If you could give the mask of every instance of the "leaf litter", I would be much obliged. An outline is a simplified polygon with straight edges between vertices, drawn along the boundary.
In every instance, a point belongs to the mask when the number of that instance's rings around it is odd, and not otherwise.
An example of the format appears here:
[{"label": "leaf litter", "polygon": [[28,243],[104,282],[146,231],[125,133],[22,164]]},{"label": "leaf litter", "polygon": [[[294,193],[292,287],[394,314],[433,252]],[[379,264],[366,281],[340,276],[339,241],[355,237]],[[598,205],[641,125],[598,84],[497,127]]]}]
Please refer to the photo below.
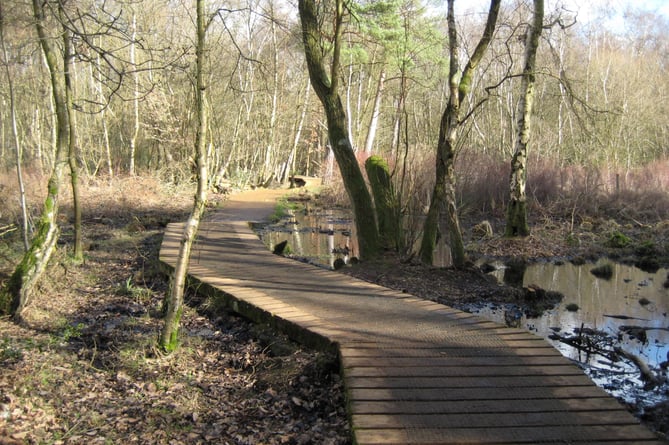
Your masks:
[{"label": "leaf litter", "polygon": [[[333,354],[306,349],[277,334],[268,334],[264,328],[188,295],[190,304],[183,314],[180,350],[171,356],[163,356],[154,347],[162,324],[160,311],[168,280],[157,269],[157,255],[165,223],[185,219],[190,197],[187,189],[177,200],[174,195],[152,196],[153,206],[134,206],[127,199],[122,210],[104,199],[114,199],[113,189],[106,195],[97,187],[95,196],[90,195],[85,218],[86,261],[81,265],[72,265],[62,247],[51,262],[46,279],[41,282],[35,302],[26,315],[26,322],[20,326],[7,319],[0,319],[0,445],[35,444],[41,443],[68,444],[150,443],[155,444],[350,444],[351,438],[337,358]],[[64,226],[63,240],[71,236],[71,228]],[[11,270],[8,263],[0,266],[5,275]],[[145,184],[138,180],[137,189],[146,190]]]}]

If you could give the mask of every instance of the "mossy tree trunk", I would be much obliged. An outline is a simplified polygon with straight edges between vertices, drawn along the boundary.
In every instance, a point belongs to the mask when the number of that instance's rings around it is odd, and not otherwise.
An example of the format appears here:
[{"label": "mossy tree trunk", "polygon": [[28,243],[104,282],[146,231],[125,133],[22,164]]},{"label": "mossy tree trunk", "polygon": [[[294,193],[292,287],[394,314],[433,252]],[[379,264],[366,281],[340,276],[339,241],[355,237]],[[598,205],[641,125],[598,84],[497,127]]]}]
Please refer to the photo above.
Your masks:
[{"label": "mossy tree trunk", "polygon": [[491,0],[486,25],[483,34],[463,71],[460,72],[458,55],[459,47],[454,11],[454,0],[448,0],[448,28],[450,61],[449,74],[449,99],[441,119],[436,161],[435,183],[427,216],[424,225],[420,253],[421,262],[428,264],[433,264],[433,255],[436,245],[439,221],[442,211],[446,211],[448,226],[451,254],[454,266],[460,268],[465,266],[466,258],[457,209],[455,169],[454,164],[456,153],[458,127],[463,123],[461,117],[461,106],[471,89],[475,70],[488,47],[492,39],[500,9],[501,0]]},{"label": "mossy tree trunk", "polygon": [[46,20],[44,10],[47,6],[39,0],[33,0],[32,4],[35,21],[35,25],[48,68],[50,72],[52,92],[56,114],[56,139],[53,168],[47,186],[47,194],[42,212],[37,224],[36,230],[30,246],[0,293],[0,312],[11,314],[17,320],[21,320],[21,315],[32,299],[34,288],[45,269],[55,248],[59,233],[57,222],[59,206],[59,196],[64,170],[67,165],[67,152],[69,145],[69,120],[64,81],[62,77],[63,68],[59,64],[57,51],[50,36],[46,33],[45,24]]},{"label": "mossy tree trunk", "polygon": [[191,250],[206,206],[208,179],[206,140],[207,136],[206,89],[204,78],[206,23],[206,18],[204,14],[204,0],[196,0],[197,20],[196,76],[195,83],[196,110],[198,126],[195,138],[195,156],[197,171],[197,189],[192,210],[184,229],[174,272],[171,282],[169,294],[166,296],[164,325],[159,340],[159,346],[165,352],[170,353],[177,349],[180,318],[183,312],[184,295]]},{"label": "mossy tree trunk", "polygon": [[378,156],[370,156],[365,163],[365,167],[374,198],[374,202],[380,238],[382,247],[394,250],[399,250],[401,246],[401,218],[399,202],[392,183],[388,165],[382,157]]},{"label": "mossy tree trunk", "polygon": [[370,194],[366,184],[352,146],[347,128],[345,111],[338,92],[338,79],[340,67],[341,38],[344,12],[344,0],[335,0],[334,40],[328,43],[332,48],[332,57],[329,74],[325,67],[325,56],[323,52],[323,33],[321,29],[315,0],[299,0],[299,12],[301,20],[305,53],[311,83],[323,106],[326,114],[329,140],[343,179],[344,185],[352,205],[359,242],[360,256],[365,259],[376,256],[379,251],[379,236]]},{"label": "mossy tree trunk", "polygon": [[516,139],[515,150],[511,163],[510,186],[510,193],[506,221],[505,235],[510,237],[519,236],[528,236],[530,232],[528,221],[526,191],[527,169],[527,150],[531,132],[531,115],[533,107],[535,92],[535,75],[536,55],[543,27],[544,5],[543,0],[534,0],[534,7],[533,20],[529,27],[525,44],[525,61],[521,83],[521,95],[518,106],[518,134]]}]

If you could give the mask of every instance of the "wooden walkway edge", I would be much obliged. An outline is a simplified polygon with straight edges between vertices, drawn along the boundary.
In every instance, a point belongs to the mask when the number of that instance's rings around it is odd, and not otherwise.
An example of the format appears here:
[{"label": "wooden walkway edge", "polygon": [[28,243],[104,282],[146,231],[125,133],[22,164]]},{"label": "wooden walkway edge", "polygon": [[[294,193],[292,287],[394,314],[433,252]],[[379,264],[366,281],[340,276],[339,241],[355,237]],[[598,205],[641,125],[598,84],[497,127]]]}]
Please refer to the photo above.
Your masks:
[{"label": "wooden walkway edge", "polygon": [[[269,324],[308,346],[336,350],[340,356],[354,443],[362,445],[385,444],[482,444],[579,443],[602,444],[663,443],[620,404],[590,381],[583,372],[541,338],[520,330],[508,328],[452,308],[271,254],[252,231],[247,222],[262,220],[273,211],[274,202],[287,191],[255,190],[234,195],[201,226],[189,269],[190,284],[200,292],[222,298],[230,308],[260,323]],[[183,224],[170,224],[166,230],[159,258],[168,269],[174,266]]]}]

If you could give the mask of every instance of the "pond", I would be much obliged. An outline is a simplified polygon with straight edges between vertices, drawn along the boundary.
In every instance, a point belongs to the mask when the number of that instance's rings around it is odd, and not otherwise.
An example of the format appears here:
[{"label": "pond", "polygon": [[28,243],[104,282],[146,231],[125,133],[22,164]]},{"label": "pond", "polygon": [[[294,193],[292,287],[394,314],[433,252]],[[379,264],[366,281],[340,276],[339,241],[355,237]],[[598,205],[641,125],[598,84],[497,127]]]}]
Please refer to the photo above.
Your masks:
[{"label": "pond", "polygon": [[[669,359],[669,290],[667,286],[668,269],[661,269],[653,273],[643,271],[635,267],[601,260],[596,264],[575,265],[570,263],[559,264],[541,263],[528,265],[522,277],[523,286],[540,288],[559,292],[565,296],[556,306],[537,317],[529,317],[517,308],[497,305],[471,305],[460,308],[500,323],[509,324],[509,312],[515,312],[517,325],[544,337],[566,356],[579,363],[595,382],[626,402],[638,405],[651,405],[667,399],[666,386],[644,390],[638,367],[629,360],[616,360],[615,347],[635,356],[655,370]],[[600,265],[612,265],[612,276],[607,279],[597,277],[591,271]],[[504,281],[504,265],[493,273],[500,281]]]},{"label": "pond", "polygon": [[[513,278],[515,285],[559,292],[564,296],[556,306],[539,314],[527,315],[520,307],[512,305],[486,304],[463,305],[457,308],[474,313],[499,323],[526,329],[545,338],[567,357],[577,362],[596,383],[617,397],[641,409],[667,399],[669,389],[666,384],[651,388],[641,380],[639,369],[629,357],[634,357],[646,364],[655,372],[669,360],[669,290],[668,269],[661,269],[653,273],[645,272],[633,267],[601,260],[599,264],[543,263],[530,264],[514,276],[506,265],[498,263],[492,273],[501,282]],[[282,241],[288,241],[283,254],[327,268],[335,268],[335,262],[348,263],[356,257],[358,246],[350,214],[340,210],[317,210],[304,214],[300,212],[288,215],[277,223],[256,228],[261,238],[271,251]],[[610,278],[599,278],[591,273],[592,268],[609,263],[612,267]],[[442,262],[448,261],[446,249],[443,245],[438,247],[437,258]],[[620,359],[620,353],[630,355],[624,360]]]}]

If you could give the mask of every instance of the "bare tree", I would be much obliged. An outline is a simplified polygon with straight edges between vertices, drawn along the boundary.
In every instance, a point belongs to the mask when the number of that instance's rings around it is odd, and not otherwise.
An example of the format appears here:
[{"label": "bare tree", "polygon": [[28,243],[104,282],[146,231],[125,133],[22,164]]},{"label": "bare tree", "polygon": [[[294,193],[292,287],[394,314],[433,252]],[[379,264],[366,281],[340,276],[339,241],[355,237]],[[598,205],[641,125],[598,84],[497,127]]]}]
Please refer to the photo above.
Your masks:
[{"label": "bare tree", "polygon": [[15,153],[17,180],[19,188],[19,197],[22,219],[22,237],[25,251],[29,250],[29,225],[26,200],[26,195],[22,167],[23,162],[22,157],[22,150],[17,125],[17,109],[16,98],[13,79],[9,65],[9,55],[5,40],[5,18],[2,4],[0,4],[0,46],[2,50],[3,60],[9,93],[12,136]]},{"label": "bare tree", "polygon": [[[57,136],[53,166],[47,188],[47,194],[35,234],[29,248],[0,293],[0,308],[3,313],[8,313],[20,321],[22,313],[31,301],[34,288],[45,269],[56,245],[59,234],[59,228],[57,221],[60,193],[64,169],[67,164],[70,133],[70,127],[65,84],[61,74],[64,71],[58,60],[58,53],[53,40],[48,34],[45,26],[46,20],[45,10],[48,6],[39,0],[32,1],[36,29],[51,77],[52,93],[56,112]],[[59,9],[62,15],[62,6],[59,2]]]},{"label": "bare tree", "polygon": [[346,8],[344,0],[335,0],[333,40],[327,43],[332,44],[332,54],[329,73],[325,65],[323,34],[319,21],[316,3],[314,0],[299,0],[299,9],[302,26],[304,48],[312,86],[324,107],[327,120],[329,140],[342,176],[347,193],[352,204],[360,246],[360,255],[364,258],[369,258],[377,255],[379,248],[379,236],[370,194],[355,155],[347,128],[346,114],[338,90],[344,13]]},{"label": "bare tree", "polygon": [[486,51],[494,33],[499,12],[501,0],[491,0],[487,20],[483,34],[463,71],[459,68],[459,47],[454,10],[454,0],[448,0],[448,19],[450,66],[449,71],[449,99],[441,119],[437,148],[436,171],[436,178],[429,209],[424,225],[420,256],[422,261],[427,264],[432,264],[437,237],[439,218],[444,207],[447,215],[451,254],[454,267],[463,267],[466,260],[456,201],[456,183],[454,165],[457,144],[458,128],[462,125],[463,111],[461,106],[471,89],[475,70]]},{"label": "bare tree", "polygon": [[192,245],[195,239],[206,204],[208,181],[207,153],[206,146],[207,137],[206,90],[207,86],[204,80],[206,21],[204,10],[204,0],[196,0],[197,26],[195,97],[197,118],[197,128],[195,138],[195,157],[197,172],[197,188],[193,208],[184,228],[179,251],[169,293],[165,300],[166,312],[164,326],[160,336],[159,343],[162,350],[169,353],[174,351],[178,345],[178,336],[179,324],[183,309],[184,292]]},{"label": "bare tree", "polygon": [[533,19],[528,30],[525,45],[525,60],[521,83],[521,94],[518,106],[518,124],[515,151],[511,164],[510,191],[505,232],[506,236],[528,236],[530,232],[527,217],[526,185],[527,175],[527,149],[531,133],[531,117],[535,95],[535,75],[536,56],[543,27],[544,5],[543,0],[534,0],[534,8]]}]

